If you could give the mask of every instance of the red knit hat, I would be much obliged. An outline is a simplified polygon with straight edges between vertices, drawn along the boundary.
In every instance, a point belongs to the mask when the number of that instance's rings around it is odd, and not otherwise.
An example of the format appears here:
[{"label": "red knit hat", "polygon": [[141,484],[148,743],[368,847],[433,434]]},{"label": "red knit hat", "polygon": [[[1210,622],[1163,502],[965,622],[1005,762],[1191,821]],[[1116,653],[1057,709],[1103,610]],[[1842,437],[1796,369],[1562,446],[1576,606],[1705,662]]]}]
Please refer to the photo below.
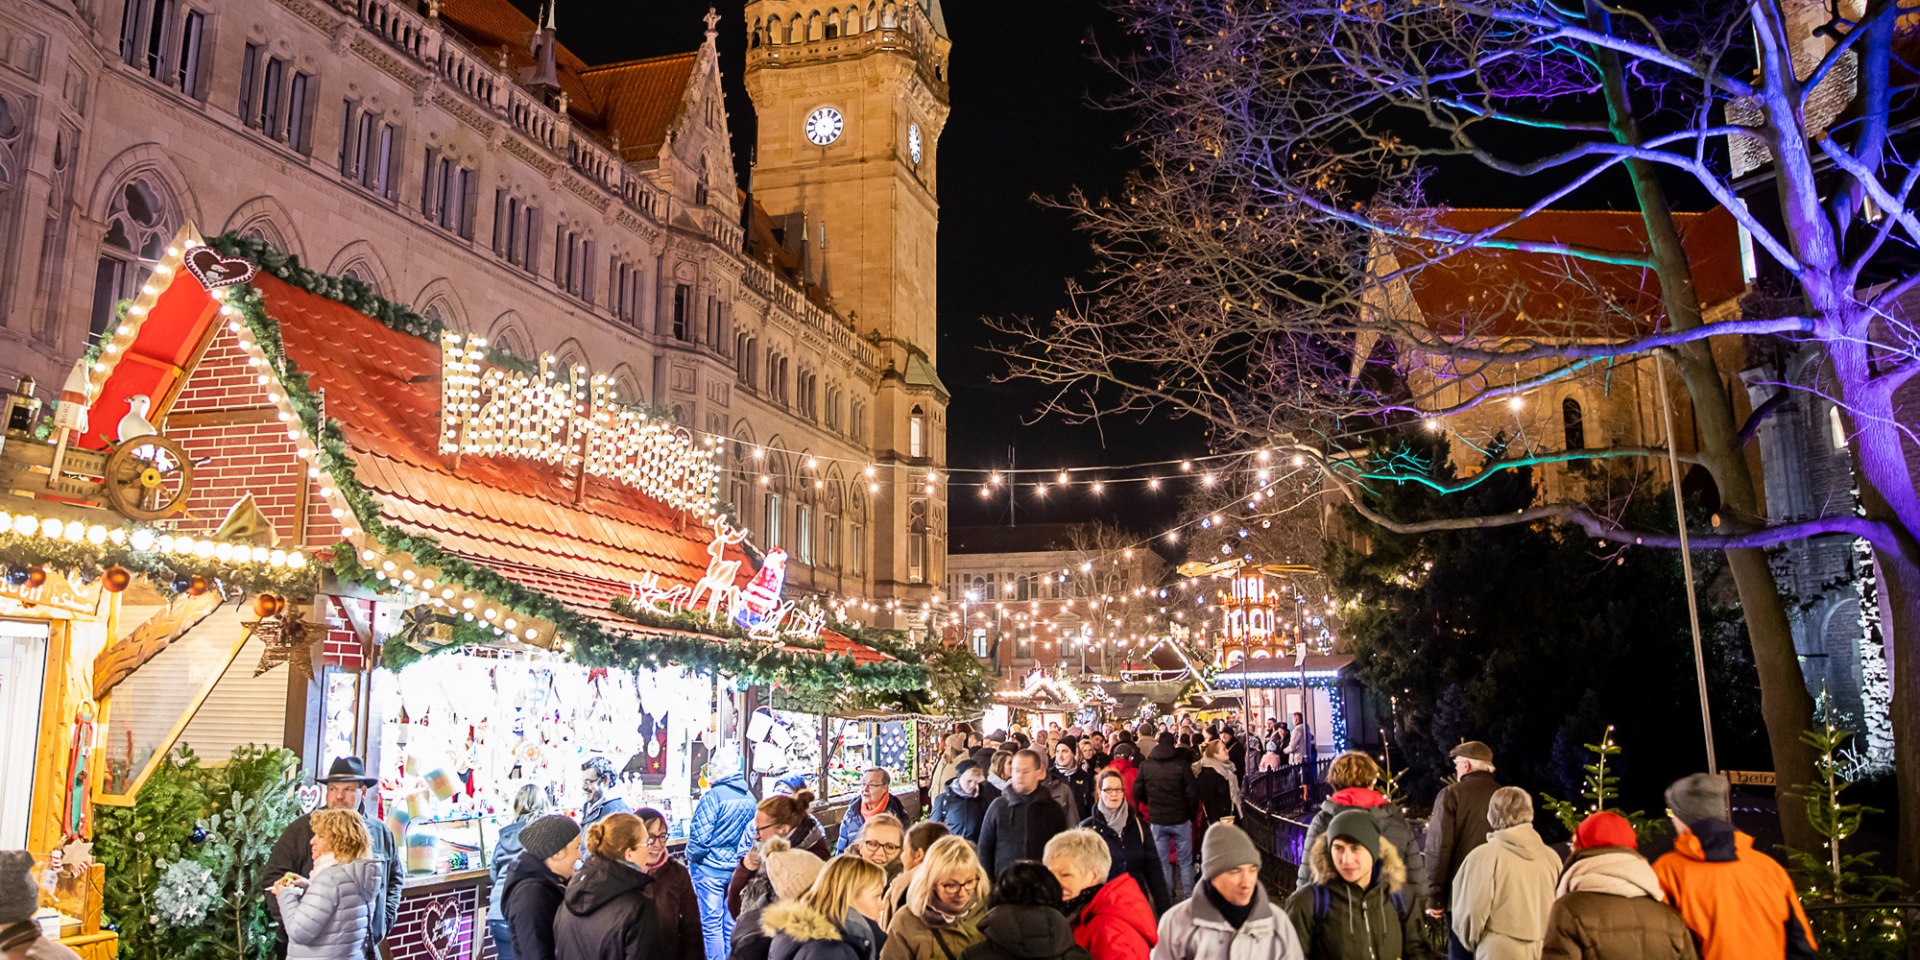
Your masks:
[{"label": "red knit hat", "polygon": [[1638,842],[1633,827],[1626,819],[1615,813],[1603,811],[1590,815],[1579,824],[1574,836],[1575,848],[1581,850],[1598,847],[1623,847],[1637,850]]}]

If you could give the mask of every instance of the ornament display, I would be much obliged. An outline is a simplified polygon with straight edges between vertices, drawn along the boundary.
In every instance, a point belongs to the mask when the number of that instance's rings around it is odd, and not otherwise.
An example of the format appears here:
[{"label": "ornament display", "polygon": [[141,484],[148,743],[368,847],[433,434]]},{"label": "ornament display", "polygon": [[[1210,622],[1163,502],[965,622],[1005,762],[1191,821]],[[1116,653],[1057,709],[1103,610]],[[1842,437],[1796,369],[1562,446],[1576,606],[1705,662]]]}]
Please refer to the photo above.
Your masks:
[{"label": "ornament display", "polygon": [[165,865],[153,895],[156,911],[155,920],[173,927],[191,927],[204,921],[215,900],[218,885],[208,868],[192,860],[177,860]]}]

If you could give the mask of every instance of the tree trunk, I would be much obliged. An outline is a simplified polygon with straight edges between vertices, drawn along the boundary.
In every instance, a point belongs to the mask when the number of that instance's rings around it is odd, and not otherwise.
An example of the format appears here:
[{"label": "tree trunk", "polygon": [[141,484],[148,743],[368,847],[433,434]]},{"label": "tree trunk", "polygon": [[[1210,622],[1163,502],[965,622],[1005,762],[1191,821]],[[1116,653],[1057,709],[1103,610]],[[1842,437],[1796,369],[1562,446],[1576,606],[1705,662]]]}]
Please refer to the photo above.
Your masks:
[{"label": "tree trunk", "polygon": [[[1755,548],[1725,551],[1741,603],[1760,685],[1762,713],[1773,761],[1783,836],[1787,844],[1801,850],[1818,850],[1819,838],[1808,820],[1804,806],[1786,799],[1793,788],[1813,782],[1814,754],[1799,738],[1812,724],[1812,704],[1797,657],[1785,605],[1763,552]],[[1699,457],[1715,483],[1724,511],[1738,527],[1762,522],[1765,509],[1743,451],[1733,408],[1709,342],[1700,340],[1675,350],[1675,365],[1686,388],[1699,438]],[[1626,163],[1648,237],[1670,327],[1679,331],[1704,324],[1689,261],[1657,172],[1641,160]],[[1621,144],[1637,144],[1642,140],[1628,96],[1619,55],[1596,48],[1614,136]],[[1587,13],[1591,24],[1610,24],[1610,15],[1597,0],[1588,0]]]}]

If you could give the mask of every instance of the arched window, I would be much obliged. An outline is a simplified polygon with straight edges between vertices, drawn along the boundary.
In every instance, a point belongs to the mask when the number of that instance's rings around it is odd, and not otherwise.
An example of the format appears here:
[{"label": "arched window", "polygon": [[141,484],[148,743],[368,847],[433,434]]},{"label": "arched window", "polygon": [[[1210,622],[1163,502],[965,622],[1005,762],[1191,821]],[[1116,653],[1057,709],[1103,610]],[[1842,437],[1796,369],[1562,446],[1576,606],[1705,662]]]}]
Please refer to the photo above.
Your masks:
[{"label": "arched window", "polygon": [[707,157],[703,154],[700,158],[698,166],[694,194],[694,204],[704,206],[709,202],[709,193],[710,165]]},{"label": "arched window", "polygon": [[24,125],[15,113],[15,106],[4,94],[0,94],[0,192],[13,190],[19,175],[18,151],[24,137]]},{"label": "arched window", "polygon": [[909,457],[920,458],[928,456],[927,450],[928,446],[925,414],[923,408],[917,405],[912,408],[909,425]]},{"label": "arched window", "polygon": [[1580,403],[1575,399],[1570,397],[1563,400],[1562,407],[1563,426],[1565,439],[1565,449],[1569,451],[1577,451],[1586,449],[1583,412]]},{"label": "arched window", "polygon": [[96,339],[110,328],[114,320],[114,307],[118,301],[132,298],[150,271],[150,263],[163,257],[174,219],[170,201],[162,191],[143,178],[130,181],[115,195],[107,214],[107,227],[97,263],[96,284],[89,334]]},{"label": "arched window", "polygon": [[830,9],[826,16],[824,31],[824,39],[831,40],[838,39],[840,34],[840,21],[837,9]]}]

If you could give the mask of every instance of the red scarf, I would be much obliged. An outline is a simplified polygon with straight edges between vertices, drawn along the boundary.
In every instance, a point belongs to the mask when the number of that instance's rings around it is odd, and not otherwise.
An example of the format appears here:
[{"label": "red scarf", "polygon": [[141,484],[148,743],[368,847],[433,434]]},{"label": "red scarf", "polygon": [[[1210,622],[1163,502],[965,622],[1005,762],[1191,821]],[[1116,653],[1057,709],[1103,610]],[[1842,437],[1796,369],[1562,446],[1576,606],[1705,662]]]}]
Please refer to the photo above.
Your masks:
[{"label": "red scarf", "polygon": [[882,796],[877,804],[870,804],[863,798],[860,806],[863,821],[868,820],[885,812],[890,801],[891,797],[890,793]]}]

